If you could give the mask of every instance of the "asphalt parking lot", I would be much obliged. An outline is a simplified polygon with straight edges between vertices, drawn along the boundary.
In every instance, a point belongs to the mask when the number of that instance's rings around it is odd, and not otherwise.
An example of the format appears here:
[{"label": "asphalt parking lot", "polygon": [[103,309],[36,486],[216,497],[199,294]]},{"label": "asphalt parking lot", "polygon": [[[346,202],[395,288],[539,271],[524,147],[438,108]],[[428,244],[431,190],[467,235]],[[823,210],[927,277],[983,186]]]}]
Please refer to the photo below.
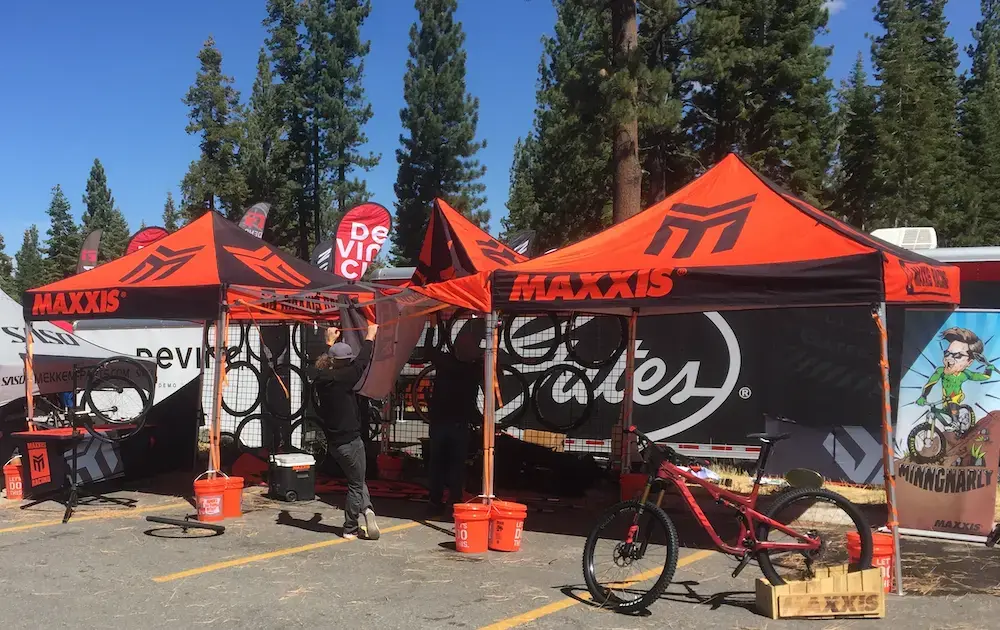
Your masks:
[{"label": "asphalt parking lot", "polygon": [[454,550],[451,524],[418,521],[422,505],[394,500],[377,501],[383,537],[376,542],[340,538],[340,497],[288,505],[250,496],[243,519],[227,521],[224,535],[209,536],[145,522],[147,514],[181,517],[194,511],[182,498],[130,492],[138,504],[130,510],[84,507],[66,524],[61,524],[62,507],[52,502],[24,512],[9,504],[0,508],[0,547],[5,569],[0,577],[0,617],[23,627],[105,628],[114,623],[129,628],[187,628],[203,626],[253,628],[298,627],[459,628],[768,628],[781,627],[841,629],[887,624],[898,627],[950,629],[995,627],[1000,607],[994,593],[1000,584],[1000,553],[977,547],[906,541],[903,553],[914,558],[907,580],[911,595],[889,598],[887,620],[771,621],[753,611],[754,566],[732,580],[733,561],[712,551],[683,548],[675,582],[645,616],[628,617],[596,609],[585,601],[581,570],[582,539],[577,530],[589,524],[585,509],[530,515],[520,553],[459,554]]}]

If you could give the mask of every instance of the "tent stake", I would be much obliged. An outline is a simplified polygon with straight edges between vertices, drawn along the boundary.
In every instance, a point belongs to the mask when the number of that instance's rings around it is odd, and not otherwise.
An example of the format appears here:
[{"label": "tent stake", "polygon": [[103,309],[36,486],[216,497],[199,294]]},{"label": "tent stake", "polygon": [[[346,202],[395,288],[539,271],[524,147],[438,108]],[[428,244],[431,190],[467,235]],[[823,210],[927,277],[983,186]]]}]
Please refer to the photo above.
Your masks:
[{"label": "tent stake", "polygon": [[888,352],[888,344],[886,322],[886,304],[882,301],[874,315],[880,334],[880,366],[882,379],[883,399],[883,407],[882,430],[885,485],[887,494],[889,513],[889,525],[893,536],[894,569],[897,595],[903,595],[902,562],[900,551],[900,537],[895,487],[894,437],[891,423],[890,390]]}]

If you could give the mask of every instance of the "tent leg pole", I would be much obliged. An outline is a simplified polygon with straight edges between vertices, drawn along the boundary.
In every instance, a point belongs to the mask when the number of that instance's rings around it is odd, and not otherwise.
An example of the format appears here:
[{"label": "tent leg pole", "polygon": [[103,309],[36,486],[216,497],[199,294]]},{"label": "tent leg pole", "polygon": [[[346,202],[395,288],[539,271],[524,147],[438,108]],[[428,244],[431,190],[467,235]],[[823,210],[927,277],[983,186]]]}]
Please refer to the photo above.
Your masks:
[{"label": "tent leg pole", "polygon": [[633,309],[628,322],[626,352],[625,379],[621,414],[611,443],[615,446],[615,439],[619,440],[618,461],[619,473],[626,473],[631,470],[632,436],[626,433],[626,429],[632,424],[634,401],[634,380],[638,309]]},{"label": "tent leg pole", "polygon": [[895,487],[894,438],[891,422],[891,411],[887,332],[886,323],[886,305],[883,301],[878,307],[875,317],[880,333],[880,366],[882,379],[883,399],[883,410],[882,427],[884,472],[889,512],[889,524],[893,538],[894,568],[897,595],[903,595],[902,562],[900,550],[900,538]]},{"label": "tent leg pole", "polygon": [[25,382],[27,431],[32,432],[36,429],[33,423],[34,413],[34,403],[33,399],[34,381],[33,356],[33,329],[32,322],[25,321],[25,338],[26,350],[24,362],[25,364]]},{"label": "tent leg pole", "polygon": [[221,407],[223,384],[226,368],[226,358],[224,353],[225,343],[224,339],[228,337],[228,312],[224,309],[220,309],[220,316],[216,323],[216,338],[214,346],[215,356],[215,366],[212,415],[209,435],[210,443],[210,462],[209,467],[211,471],[219,471],[221,466],[220,444],[221,422]]},{"label": "tent leg pole", "polygon": [[498,316],[496,311],[492,311],[486,317],[486,347],[484,357],[484,406],[483,429],[483,481],[482,496],[488,504],[494,497],[495,416],[496,400],[494,383],[495,379],[495,364],[497,352],[497,328]]}]

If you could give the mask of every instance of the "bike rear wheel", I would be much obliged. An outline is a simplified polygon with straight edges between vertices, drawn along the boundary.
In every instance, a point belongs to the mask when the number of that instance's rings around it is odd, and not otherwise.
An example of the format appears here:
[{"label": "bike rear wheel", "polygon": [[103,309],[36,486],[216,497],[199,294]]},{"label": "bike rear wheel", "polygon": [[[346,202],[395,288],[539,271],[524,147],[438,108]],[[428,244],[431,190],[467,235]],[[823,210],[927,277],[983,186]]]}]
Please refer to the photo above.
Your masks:
[{"label": "bike rear wheel", "polygon": [[[820,549],[812,551],[761,550],[757,552],[757,559],[763,574],[773,586],[781,585],[785,582],[812,579],[820,569],[848,564],[847,533],[856,532],[860,542],[860,558],[853,570],[871,568],[873,537],[867,520],[856,505],[840,495],[828,490],[804,488],[790,491],[779,496],[765,515],[790,529],[821,541]],[[798,542],[797,538],[765,524],[758,524],[757,538],[759,542]]]},{"label": "bike rear wheel", "polygon": [[[583,571],[586,584],[594,602],[600,606],[623,612],[641,611],[658,599],[673,577],[678,560],[679,546],[675,527],[663,510],[652,503],[633,500],[616,504],[603,513],[598,522],[587,538],[583,556]],[[633,525],[639,526],[633,533],[631,543],[625,541]]]}]

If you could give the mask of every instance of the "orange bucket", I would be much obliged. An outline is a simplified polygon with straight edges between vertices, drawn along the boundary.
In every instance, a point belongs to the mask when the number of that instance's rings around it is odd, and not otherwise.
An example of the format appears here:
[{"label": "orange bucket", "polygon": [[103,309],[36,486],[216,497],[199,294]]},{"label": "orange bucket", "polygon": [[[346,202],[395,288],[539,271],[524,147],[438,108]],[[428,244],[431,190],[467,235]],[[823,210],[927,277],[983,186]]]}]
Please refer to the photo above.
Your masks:
[{"label": "orange bucket", "polygon": [[[878,567],[882,570],[884,592],[891,593],[894,580],[894,547],[892,534],[878,532],[873,534],[872,568]],[[856,532],[846,533],[849,562],[855,564],[860,561],[861,551],[860,535]]]},{"label": "orange bucket", "polygon": [[2,468],[5,479],[6,492],[8,500],[15,500],[19,501],[23,499],[23,485],[21,475],[20,462],[20,458],[13,458]]},{"label": "orange bucket", "polygon": [[199,479],[208,472],[200,474],[194,482],[194,490],[199,522],[216,522],[224,520],[224,499],[228,481],[228,477],[217,477],[210,479]]},{"label": "orange bucket", "polygon": [[491,506],[489,537],[489,549],[506,552],[518,552],[521,545],[523,526],[527,515],[527,505],[499,500],[494,500]]},{"label": "orange bucket", "polygon": [[647,481],[648,475],[641,473],[627,473],[620,476],[620,493],[622,501],[627,501],[633,499],[639,499]]},{"label": "orange bucket", "polygon": [[379,479],[386,480],[396,481],[401,479],[402,474],[403,458],[398,456],[391,455],[383,453],[378,455],[376,459]]},{"label": "orange bucket", "polygon": [[486,552],[488,548],[491,506],[484,504],[460,503],[453,506],[454,516],[456,549],[461,552],[468,553],[479,553]]},{"label": "orange bucket", "polygon": [[244,477],[228,477],[224,493],[223,506],[223,514],[225,518],[238,518],[242,516],[242,497],[244,485]]}]

